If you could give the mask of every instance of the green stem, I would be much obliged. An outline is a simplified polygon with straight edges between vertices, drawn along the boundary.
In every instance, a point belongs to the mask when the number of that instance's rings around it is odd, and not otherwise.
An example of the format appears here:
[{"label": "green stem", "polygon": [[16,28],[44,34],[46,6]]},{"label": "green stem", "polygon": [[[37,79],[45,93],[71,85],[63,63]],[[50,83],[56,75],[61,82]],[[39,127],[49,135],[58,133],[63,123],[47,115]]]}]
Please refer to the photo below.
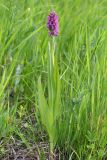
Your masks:
[{"label": "green stem", "polygon": [[[52,123],[51,121],[52,125],[51,123],[52,126],[50,127],[53,127],[54,121],[54,104],[55,98],[53,97],[55,97],[54,93],[55,95],[54,90],[54,59],[55,47],[53,41],[52,41],[50,42],[49,43],[48,61],[48,88],[49,100],[49,104],[50,110],[52,114],[51,113],[52,118],[51,116]],[[54,146],[53,140],[55,138],[51,136],[53,135],[49,135],[50,139],[50,153],[52,153]]]}]

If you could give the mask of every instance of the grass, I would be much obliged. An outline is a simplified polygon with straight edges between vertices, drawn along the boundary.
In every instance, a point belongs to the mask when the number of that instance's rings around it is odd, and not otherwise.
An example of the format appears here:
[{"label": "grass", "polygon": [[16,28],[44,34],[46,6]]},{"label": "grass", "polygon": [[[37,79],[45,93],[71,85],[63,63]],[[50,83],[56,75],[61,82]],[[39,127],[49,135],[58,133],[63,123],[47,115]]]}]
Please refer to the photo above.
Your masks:
[{"label": "grass", "polygon": [[[70,160],[98,160],[107,159],[107,85],[107,19],[107,0],[74,0],[60,1],[56,0],[52,1],[23,0],[19,1],[15,0],[0,0],[0,159],[6,159],[12,147],[17,154],[15,146],[19,146],[18,149],[23,151],[23,148],[29,151],[30,159],[37,156],[45,160],[51,150],[61,160],[65,159]],[[55,49],[53,46],[52,38],[49,38],[46,25],[47,16],[52,9],[56,11],[59,17],[60,33],[58,37],[54,39]],[[54,63],[52,62],[54,56]]]}]

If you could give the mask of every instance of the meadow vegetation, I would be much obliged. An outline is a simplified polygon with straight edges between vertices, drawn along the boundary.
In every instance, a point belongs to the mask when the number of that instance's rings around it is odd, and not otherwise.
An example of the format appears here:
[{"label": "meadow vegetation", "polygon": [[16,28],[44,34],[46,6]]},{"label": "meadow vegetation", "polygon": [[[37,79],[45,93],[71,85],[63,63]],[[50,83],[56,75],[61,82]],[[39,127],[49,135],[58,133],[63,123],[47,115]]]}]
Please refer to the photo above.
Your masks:
[{"label": "meadow vegetation", "polygon": [[[14,159],[20,156],[31,159],[38,157],[42,160],[45,160],[51,153],[51,159],[66,160],[107,160],[107,0],[57,0],[51,1],[47,0],[0,0],[0,160]],[[53,10],[55,10],[59,17],[59,36],[53,38],[49,36],[46,24],[48,14]],[[52,61],[51,57],[54,57],[54,62]]]}]

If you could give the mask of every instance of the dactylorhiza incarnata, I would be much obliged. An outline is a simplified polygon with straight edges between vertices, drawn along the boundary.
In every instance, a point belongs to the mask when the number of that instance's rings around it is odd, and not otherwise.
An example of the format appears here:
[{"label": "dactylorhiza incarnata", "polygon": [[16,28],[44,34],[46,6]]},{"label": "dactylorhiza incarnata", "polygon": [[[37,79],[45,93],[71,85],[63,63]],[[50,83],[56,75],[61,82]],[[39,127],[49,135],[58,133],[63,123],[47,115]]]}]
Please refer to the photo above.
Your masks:
[{"label": "dactylorhiza incarnata", "polygon": [[59,32],[59,28],[58,17],[56,13],[54,12],[56,11],[53,11],[49,14],[47,22],[47,27],[49,31],[49,35],[52,36],[58,36]]}]

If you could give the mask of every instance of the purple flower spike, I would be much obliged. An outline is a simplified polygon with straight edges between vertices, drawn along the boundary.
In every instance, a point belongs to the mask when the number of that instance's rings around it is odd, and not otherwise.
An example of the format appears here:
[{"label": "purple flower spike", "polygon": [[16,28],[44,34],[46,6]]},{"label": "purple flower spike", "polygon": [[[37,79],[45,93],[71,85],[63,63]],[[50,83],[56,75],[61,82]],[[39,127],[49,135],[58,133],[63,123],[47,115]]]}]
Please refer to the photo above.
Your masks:
[{"label": "purple flower spike", "polygon": [[49,35],[52,36],[58,36],[59,32],[59,26],[58,21],[58,17],[54,11],[53,11],[49,14],[47,22],[47,27],[49,31]]}]

